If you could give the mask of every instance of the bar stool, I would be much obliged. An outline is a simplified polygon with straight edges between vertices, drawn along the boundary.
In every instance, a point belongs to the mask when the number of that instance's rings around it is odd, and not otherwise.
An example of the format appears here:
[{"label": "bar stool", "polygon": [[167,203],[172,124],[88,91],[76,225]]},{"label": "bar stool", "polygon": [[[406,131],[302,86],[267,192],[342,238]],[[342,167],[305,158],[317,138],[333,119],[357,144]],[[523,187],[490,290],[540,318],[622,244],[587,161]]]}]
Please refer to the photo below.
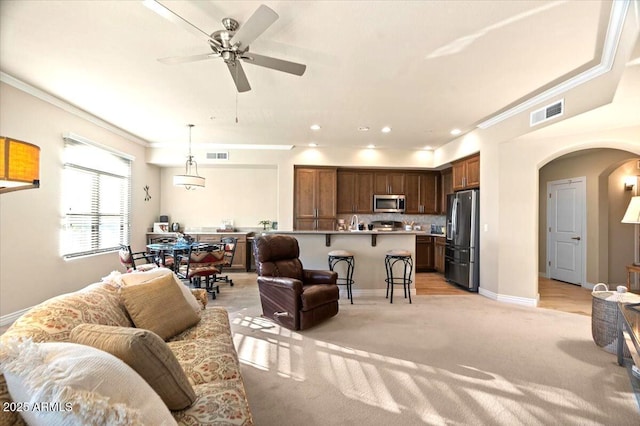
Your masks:
[{"label": "bar stool", "polygon": [[[391,289],[390,303],[393,303],[393,286],[397,284],[402,284],[404,291],[404,297],[407,298],[407,293],[411,304],[410,284],[412,283],[411,277],[413,266],[413,262],[410,251],[404,250],[390,250],[385,254],[386,279],[387,287],[386,298],[389,298],[389,289]],[[403,277],[394,277],[393,272],[393,266],[399,262],[403,262]]]},{"label": "bar stool", "polygon": [[347,288],[347,293],[352,305],[353,303],[352,286],[354,282],[353,277],[355,262],[353,254],[351,252],[344,250],[333,250],[328,253],[329,270],[333,271],[335,266],[339,263],[342,262],[346,263],[346,277],[342,278],[338,277],[336,285],[345,285]]}]

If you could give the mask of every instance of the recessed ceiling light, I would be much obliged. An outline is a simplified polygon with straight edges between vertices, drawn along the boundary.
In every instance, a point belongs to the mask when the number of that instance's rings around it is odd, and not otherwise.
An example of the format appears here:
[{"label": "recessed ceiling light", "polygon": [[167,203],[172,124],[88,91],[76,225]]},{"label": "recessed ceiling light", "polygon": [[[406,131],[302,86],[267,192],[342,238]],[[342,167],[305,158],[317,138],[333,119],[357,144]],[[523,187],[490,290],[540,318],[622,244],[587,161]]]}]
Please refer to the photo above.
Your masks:
[{"label": "recessed ceiling light", "polygon": [[427,150],[433,150],[433,147],[431,146],[426,146],[422,149]]},{"label": "recessed ceiling light", "polygon": [[455,136],[456,135],[460,134],[461,132],[461,130],[456,128],[456,129],[451,130],[450,134]]},{"label": "recessed ceiling light", "polygon": [[371,144],[367,145],[367,148],[370,149],[374,149],[375,147],[375,145]]},{"label": "recessed ceiling light", "polygon": [[383,133],[387,133],[391,132],[391,127],[387,126],[386,126],[381,129],[381,130]]},{"label": "recessed ceiling light", "polygon": [[312,142],[308,144],[308,146],[313,147],[317,147],[318,145],[319,144],[315,143]]},{"label": "recessed ceiling light", "polygon": [[321,126],[317,124],[314,124],[310,126],[310,129],[316,131],[320,130],[321,128]]},{"label": "recessed ceiling light", "polygon": [[358,126],[358,131],[360,131],[365,132],[370,130],[371,129],[367,126],[360,126],[359,128]]}]

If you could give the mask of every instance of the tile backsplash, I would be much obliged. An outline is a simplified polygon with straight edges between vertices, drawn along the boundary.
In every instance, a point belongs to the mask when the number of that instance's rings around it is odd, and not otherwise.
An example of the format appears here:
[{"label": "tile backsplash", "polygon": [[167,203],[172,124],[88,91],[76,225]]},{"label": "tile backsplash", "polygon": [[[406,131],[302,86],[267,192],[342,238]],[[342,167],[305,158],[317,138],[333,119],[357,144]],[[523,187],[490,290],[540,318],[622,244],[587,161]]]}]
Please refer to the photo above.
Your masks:
[{"label": "tile backsplash", "polygon": [[[445,226],[446,222],[446,216],[442,215],[417,215],[393,213],[379,213],[377,214],[367,214],[357,215],[359,222],[363,222],[367,224],[374,221],[397,221],[409,224],[413,222],[414,225],[421,225],[423,230],[429,230],[431,225]],[[344,219],[347,224],[351,222],[352,215],[341,214],[336,216],[339,219]]]}]

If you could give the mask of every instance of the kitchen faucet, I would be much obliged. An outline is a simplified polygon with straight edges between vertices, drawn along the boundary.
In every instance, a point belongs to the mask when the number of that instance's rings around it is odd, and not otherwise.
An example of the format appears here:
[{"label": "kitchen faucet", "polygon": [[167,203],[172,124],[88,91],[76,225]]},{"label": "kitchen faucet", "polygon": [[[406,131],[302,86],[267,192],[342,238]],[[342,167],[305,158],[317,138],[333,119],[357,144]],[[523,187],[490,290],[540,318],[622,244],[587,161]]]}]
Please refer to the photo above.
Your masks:
[{"label": "kitchen faucet", "polygon": [[350,226],[351,229],[354,230],[358,230],[358,226],[359,222],[358,220],[358,216],[354,214],[351,219]]}]

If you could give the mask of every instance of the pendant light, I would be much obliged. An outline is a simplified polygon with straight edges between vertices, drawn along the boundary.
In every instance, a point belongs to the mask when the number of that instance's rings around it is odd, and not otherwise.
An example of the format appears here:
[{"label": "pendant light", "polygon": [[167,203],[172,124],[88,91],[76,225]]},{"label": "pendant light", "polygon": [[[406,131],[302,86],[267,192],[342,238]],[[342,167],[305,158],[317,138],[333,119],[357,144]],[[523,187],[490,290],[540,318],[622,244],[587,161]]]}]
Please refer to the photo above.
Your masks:
[{"label": "pendant light", "polygon": [[194,126],[193,124],[188,124],[189,130],[189,152],[185,166],[185,175],[175,175],[173,179],[174,186],[183,186],[185,189],[190,190],[205,186],[205,178],[198,175],[197,166],[197,162],[193,158],[191,151],[191,131]]}]

